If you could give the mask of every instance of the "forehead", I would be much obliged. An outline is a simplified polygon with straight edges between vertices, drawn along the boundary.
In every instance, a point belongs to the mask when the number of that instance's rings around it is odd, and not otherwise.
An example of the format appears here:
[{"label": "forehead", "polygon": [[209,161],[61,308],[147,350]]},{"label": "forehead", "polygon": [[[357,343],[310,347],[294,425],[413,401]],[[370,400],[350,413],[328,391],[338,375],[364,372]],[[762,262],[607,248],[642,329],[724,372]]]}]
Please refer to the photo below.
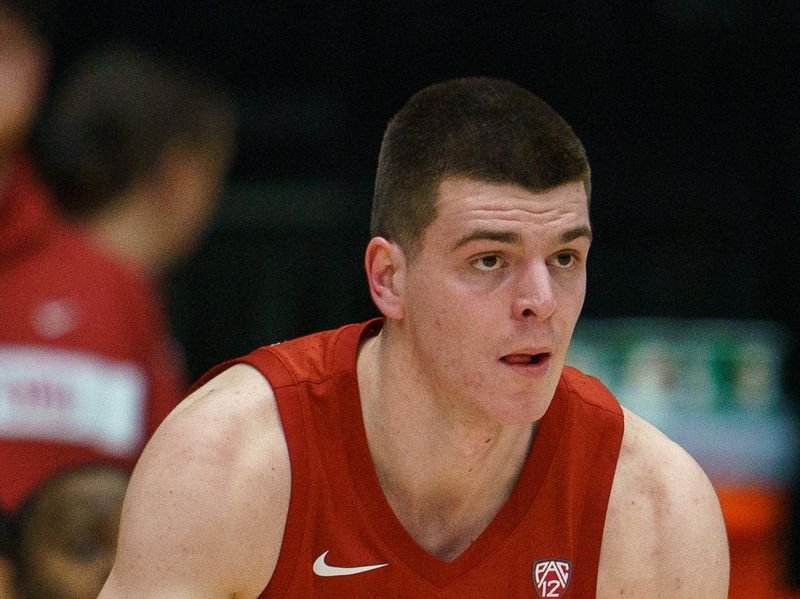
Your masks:
[{"label": "forehead", "polygon": [[580,181],[567,183],[543,192],[533,192],[515,184],[507,183],[495,183],[460,177],[452,177],[444,180],[439,187],[436,200],[436,217],[429,228],[430,233],[445,237],[465,235],[474,230],[510,230],[523,234],[527,231],[534,232],[537,236],[551,232],[557,236],[565,231],[581,227],[589,228],[588,202],[584,185]]}]

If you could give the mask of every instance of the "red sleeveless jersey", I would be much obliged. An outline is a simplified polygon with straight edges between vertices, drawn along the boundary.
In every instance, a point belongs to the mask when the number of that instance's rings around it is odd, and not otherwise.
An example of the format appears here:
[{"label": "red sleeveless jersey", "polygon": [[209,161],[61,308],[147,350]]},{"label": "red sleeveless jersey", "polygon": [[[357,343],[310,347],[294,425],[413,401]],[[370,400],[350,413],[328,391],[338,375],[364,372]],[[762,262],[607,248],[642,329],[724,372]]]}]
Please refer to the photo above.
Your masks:
[{"label": "red sleeveless jersey", "polygon": [[[623,433],[623,416],[618,403],[602,383],[566,366],[551,405],[540,423],[530,454],[515,489],[493,521],[463,554],[448,564],[423,550],[404,529],[384,497],[368,449],[357,386],[356,357],[360,341],[380,330],[380,319],[264,347],[237,361],[253,365],[269,380],[275,394],[289,450],[292,475],[290,504],[283,542],[274,575],[260,598],[432,598],[473,599],[530,597],[591,599],[595,597],[599,556],[607,506]],[[230,365],[233,361],[213,370],[205,379]]]}]

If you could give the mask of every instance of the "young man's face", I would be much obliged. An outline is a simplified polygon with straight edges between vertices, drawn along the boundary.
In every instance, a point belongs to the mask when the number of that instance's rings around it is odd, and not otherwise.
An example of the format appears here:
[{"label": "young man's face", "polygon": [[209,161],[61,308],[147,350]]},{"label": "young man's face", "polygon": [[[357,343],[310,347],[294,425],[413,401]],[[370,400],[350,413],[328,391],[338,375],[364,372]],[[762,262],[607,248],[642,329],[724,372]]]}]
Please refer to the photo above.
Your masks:
[{"label": "young man's face", "polygon": [[38,106],[43,90],[48,57],[44,44],[24,22],[6,7],[0,4],[0,165],[14,153],[27,135]]},{"label": "young man's face", "polygon": [[403,303],[404,315],[402,323],[429,384],[433,384],[436,397],[467,414],[497,422],[522,424],[540,419],[550,404],[561,373],[571,336],[585,298],[586,266],[591,238],[587,196],[582,182],[569,183],[542,193],[534,193],[514,184],[495,184],[463,178],[448,178],[440,185],[436,218],[424,232],[420,251],[407,266]]}]

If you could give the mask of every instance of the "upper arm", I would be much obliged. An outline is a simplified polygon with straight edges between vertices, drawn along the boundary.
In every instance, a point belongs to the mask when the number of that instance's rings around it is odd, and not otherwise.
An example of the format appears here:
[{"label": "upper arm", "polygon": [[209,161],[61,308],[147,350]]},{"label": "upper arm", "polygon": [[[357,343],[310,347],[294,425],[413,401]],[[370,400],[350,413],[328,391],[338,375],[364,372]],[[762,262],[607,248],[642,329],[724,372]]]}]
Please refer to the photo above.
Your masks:
[{"label": "upper arm", "polygon": [[683,450],[650,425],[626,410],[625,417],[626,427],[607,514],[598,581],[598,597],[624,596],[658,598],[676,597],[718,599],[727,597],[729,569],[727,537],[717,496],[708,478],[696,462]]},{"label": "upper arm", "polygon": [[289,458],[274,398],[268,383],[252,368],[240,364],[224,372],[187,398],[164,422],[145,448],[131,479],[124,504],[115,565],[100,597],[104,599],[120,598],[188,598],[257,597],[270,578],[278,556],[288,508],[290,485]]}]

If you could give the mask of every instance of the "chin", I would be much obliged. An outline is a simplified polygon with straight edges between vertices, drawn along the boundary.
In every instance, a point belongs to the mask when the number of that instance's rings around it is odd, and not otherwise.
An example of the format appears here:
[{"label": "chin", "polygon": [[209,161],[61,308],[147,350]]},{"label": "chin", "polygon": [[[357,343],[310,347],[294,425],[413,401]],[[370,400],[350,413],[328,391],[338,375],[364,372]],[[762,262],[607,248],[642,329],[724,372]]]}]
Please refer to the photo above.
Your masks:
[{"label": "chin", "polygon": [[492,411],[492,419],[503,425],[527,425],[539,421],[545,414],[552,400],[552,394],[546,398],[532,396],[531,394],[526,394],[526,396],[521,398],[509,398],[507,405],[497,406]]}]

